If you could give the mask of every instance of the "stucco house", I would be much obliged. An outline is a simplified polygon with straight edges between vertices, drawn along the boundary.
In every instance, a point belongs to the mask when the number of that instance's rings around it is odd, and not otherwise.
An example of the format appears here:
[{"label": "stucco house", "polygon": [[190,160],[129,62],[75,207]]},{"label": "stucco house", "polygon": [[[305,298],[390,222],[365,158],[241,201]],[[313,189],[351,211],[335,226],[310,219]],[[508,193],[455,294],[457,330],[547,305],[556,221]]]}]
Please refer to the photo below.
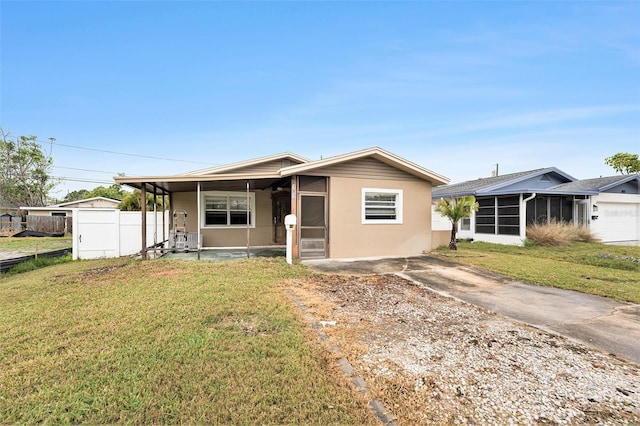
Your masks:
[{"label": "stucco house", "polygon": [[117,208],[121,201],[105,197],[93,197],[85,199],[68,202],[41,207],[20,207],[20,210],[26,211],[27,215],[36,216],[48,216],[73,217],[73,209],[80,208]]},{"label": "stucco house", "polygon": [[[461,182],[435,188],[432,195],[434,204],[440,198],[474,195],[479,204],[479,210],[459,224],[458,238],[489,242],[521,245],[526,237],[526,226],[531,223],[558,220],[588,227],[594,236],[605,243],[628,244],[640,244],[640,175],[621,175],[579,180],[554,167],[550,167]],[[450,225],[435,212],[433,229],[450,229]]]},{"label": "stucco house", "polygon": [[169,176],[113,177],[117,183],[139,189],[144,193],[169,196],[172,211],[186,217],[186,230],[200,250],[208,248],[281,245],[285,243],[285,215],[296,215],[297,223],[293,232],[293,256],[300,259],[319,258],[342,258],[416,255],[435,247],[431,227],[431,187],[448,183],[447,178],[380,148],[369,149],[313,161],[291,153],[284,153],[228,165]]}]

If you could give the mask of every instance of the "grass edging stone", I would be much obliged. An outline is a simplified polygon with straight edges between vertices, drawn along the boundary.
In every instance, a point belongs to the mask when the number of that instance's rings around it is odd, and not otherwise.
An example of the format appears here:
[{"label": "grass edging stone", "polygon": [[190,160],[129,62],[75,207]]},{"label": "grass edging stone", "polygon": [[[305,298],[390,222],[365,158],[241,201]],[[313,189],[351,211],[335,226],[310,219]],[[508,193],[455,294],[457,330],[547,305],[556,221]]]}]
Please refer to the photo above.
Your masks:
[{"label": "grass edging stone", "polygon": [[[347,358],[344,357],[337,360],[337,365],[346,376],[351,379],[352,383],[358,392],[365,396],[369,395],[369,389],[365,380],[361,376],[355,375],[356,371]],[[398,426],[395,420],[395,416],[388,410],[384,406],[379,400],[370,400],[369,405],[376,417],[383,425],[390,426]],[[300,300],[288,286],[286,289],[287,293],[294,303],[301,311],[310,322],[312,328],[318,330],[319,337],[323,342],[328,340],[328,336],[320,328],[319,324]],[[339,355],[341,353],[338,347],[332,346],[332,351]]]}]

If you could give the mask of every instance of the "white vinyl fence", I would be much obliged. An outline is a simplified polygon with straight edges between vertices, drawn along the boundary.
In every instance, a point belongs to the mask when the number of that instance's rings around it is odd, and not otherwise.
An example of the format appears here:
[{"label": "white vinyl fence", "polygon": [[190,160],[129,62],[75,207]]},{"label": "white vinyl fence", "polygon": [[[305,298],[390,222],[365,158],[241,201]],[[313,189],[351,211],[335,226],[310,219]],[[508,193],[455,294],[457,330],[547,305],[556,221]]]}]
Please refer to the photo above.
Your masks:
[{"label": "white vinyl fence", "polygon": [[[81,209],[73,209],[73,259],[87,259],[120,257],[135,254],[141,251],[141,240],[142,216],[140,212],[131,212],[114,209],[89,208]],[[162,242],[163,236],[162,228],[163,224],[162,213],[147,212],[147,247]],[[169,215],[167,210],[165,214],[165,238],[168,238]]]}]

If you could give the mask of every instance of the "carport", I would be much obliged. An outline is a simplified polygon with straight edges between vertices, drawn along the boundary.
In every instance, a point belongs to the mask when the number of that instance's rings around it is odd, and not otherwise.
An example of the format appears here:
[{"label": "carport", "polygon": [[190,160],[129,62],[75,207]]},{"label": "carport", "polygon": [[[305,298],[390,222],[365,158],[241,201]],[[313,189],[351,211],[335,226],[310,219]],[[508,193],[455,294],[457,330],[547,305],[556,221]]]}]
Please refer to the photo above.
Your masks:
[{"label": "carport", "polygon": [[[169,199],[169,206],[174,206],[176,194],[187,193],[195,193],[197,202],[195,231],[196,235],[196,252],[199,259],[204,249],[212,253],[206,257],[224,256],[219,248],[202,246],[202,230],[199,224],[203,223],[202,192],[220,192],[245,193],[247,206],[252,206],[252,191],[264,191],[274,188],[279,193],[290,193],[292,178],[284,178],[274,175],[253,176],[239,175],[212,175],[210,176],[198,176],[196,181],[193,176],[120,178],[114,178],[117,183],[126,185],[141,191],[141,200],[146,199],[148,193],[155,197],[162,196],[162,211],[166,210],[165,197]],[[147,208],[146,203],[141,203],[142,231],[142,240],[141,252],[142,258],[146,259],[148,250],[155,250],[174,251],[173,248],[163,246],[169,242],[169,236],[162,234],[162,241],[158,241],[156,245],[161,247],[146,246],[147,237],[146,232],[147,228],[146,219]],[[252,222],[256,218],[251,216],[255,210],[255,206],[246,209],[246,218],[244,227],[246,240],[244,257],[251,257],[251,250]],[[296,212],[295,199],[291,204],[291,212]],[[228,252],[238,253],[238,247],[236,246]],[[282,222],[283,224],[284,215],[280,214]],[[239,230],[242,226],[238,226],[234,229]]]}]

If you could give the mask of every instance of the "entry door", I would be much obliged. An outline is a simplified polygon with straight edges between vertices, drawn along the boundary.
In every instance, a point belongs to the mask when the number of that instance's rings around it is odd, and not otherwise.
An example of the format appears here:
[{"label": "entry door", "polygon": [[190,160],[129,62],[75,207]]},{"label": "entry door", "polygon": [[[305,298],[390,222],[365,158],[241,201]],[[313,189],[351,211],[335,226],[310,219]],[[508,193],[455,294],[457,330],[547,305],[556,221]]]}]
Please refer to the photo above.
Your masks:
[{"label": "entry door", "polygon": [[325,195],[301,195],[300,220],[300,242],[299,246],[301,259],[321,258],[326,258],[326,245],[327,232],[326,209],[326,199]]},{"label": "entry door", "polygon": [[588,226],[588,202],[585,200],[580,200],[575,203],[576,208],[575,213],[576,211],[574,223],[579,226],[584,227]]},{"label": "entry door", "polygon": [[284,244],[286,241],[286,230],[284,224],[284,217],[291,213],[291,194],[288,192],[281,192],[277,193],[274,193],[272,197],[273,232],[273,242],[276,244]]}]

